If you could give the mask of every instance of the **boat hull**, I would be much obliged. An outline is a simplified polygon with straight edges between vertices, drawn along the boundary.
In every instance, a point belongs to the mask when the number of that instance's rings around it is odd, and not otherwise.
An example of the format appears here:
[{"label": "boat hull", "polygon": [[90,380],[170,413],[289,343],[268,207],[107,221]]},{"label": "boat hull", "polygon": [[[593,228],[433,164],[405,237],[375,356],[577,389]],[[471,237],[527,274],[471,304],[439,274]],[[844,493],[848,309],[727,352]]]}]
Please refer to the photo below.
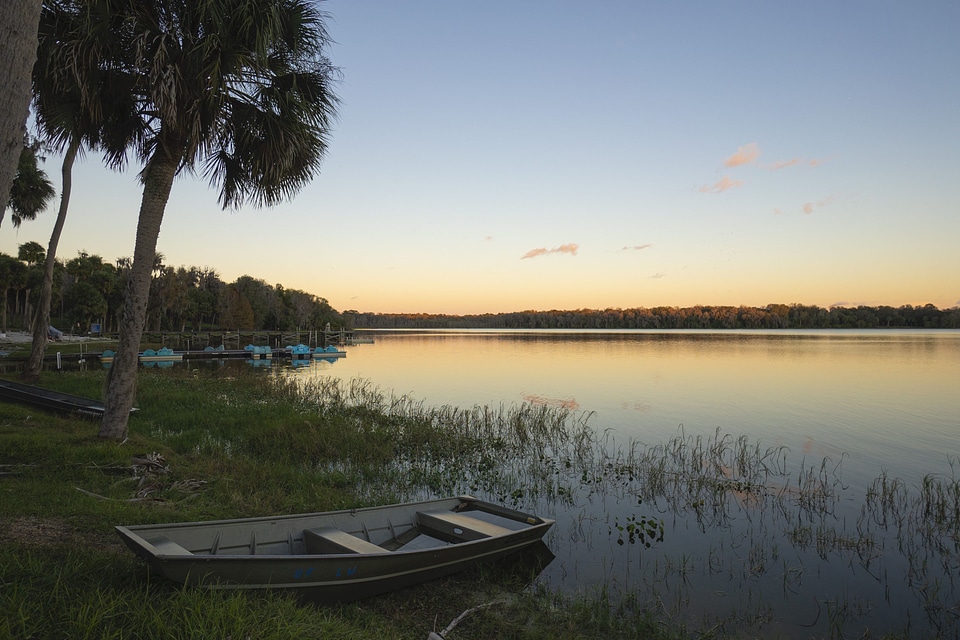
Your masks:
[{"label": "boat hull", "polygon": [[[217,589],[269,589],[292,590],[307,599],[319,601],[349,601],[384,593],[461,571],[476,563],[494,561],[539,543],[554,522],[466,497],[460,497],[398,505],[316,514],[195,523],[117,527],[117,532],[126,545],[164,577],[179,583]],[[305,530],[332,531],[349,536],[348,547],[360,547],[360,551],[346,549],[333,553],[314,553]],[[485,525],[474,522],[479,516],[494,522],[475,539],[469,539],[471,528],[464,521],[483,529]],[[439,515],[440,521],[427,526],[429,514]],[[451,518],[466,517],[452,524],[444,522],[447,512]]]}]

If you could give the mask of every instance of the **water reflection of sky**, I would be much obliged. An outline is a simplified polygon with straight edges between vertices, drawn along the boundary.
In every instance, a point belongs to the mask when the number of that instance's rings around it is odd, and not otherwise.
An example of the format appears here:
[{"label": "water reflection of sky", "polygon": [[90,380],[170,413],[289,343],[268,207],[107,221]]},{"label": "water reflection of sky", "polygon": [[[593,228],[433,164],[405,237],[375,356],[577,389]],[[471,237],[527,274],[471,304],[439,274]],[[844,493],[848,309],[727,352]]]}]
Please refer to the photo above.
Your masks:
[{"label": "water reflection of sky", "polygon": [[871,479],[883,468],[895,474],[918,478],[925,473],[949,471],[947,455],[960,453],[954,439],[960,430],[960,396],[955,389],[960,376],[960,332],[744,332],[580,333],[403,332],[377,335],[375,344],[350,347],[349,357],[329,367],[310,369],[318,375],[367,378],[381,388],[436,404],[466,405],[532,402],[593,412],[589,423],[599,430],[612,429],[617,439],[656,443],[673,437],[681,425],[687,433],[712,433],[717,429],[735,436],[744,434],[767,445],[787,445],[796,459],[848,456],[843,461],[844,479],[857,484]]},{"label": "water reflection of sky", "polygon": [[[792,637],[910,631],[921,638],[941,634],[960,604],[955,580],[960,555],[935,548],[960,530],[916,532],[934,520],[905,500],[898,509],[906,528],[888,526],[867,497],[867,486],[885,470],[916,495],[924,473],[950,473],[949,460],[959,455],[955,441],[960,425],[960,398],[954,389],[960,377],[960,332],[659,333],[590,335],[455,333],[436,335],[405,333],[377,336],[377,344],[352,347],[347,358],[330,365],[316,363],[296,374],[368,379],[381,388],[439,405],[474,406],[528,402],[595,412],[589,424],[599,431],[610,429],[622,451],[632,438],[654,449],[677,437],[692,447],[720,442],[729,450],[740,435],[762,448],[788,446],[783,477],[726,486],[736,474],[723,466],[700,495],[698,472],[716,470],[667,465],[667,489],[644,496],[652,481],[635,465],[637,480],[624,481],[606,467],[596,469],[603,481],[560,469],[555,477],[567,490],[532,498],[525,508],[558,520],[545,541],[557,558],[541,574],[542,582],[569,593],[628,595],[666,618],[687,621],[693,628],[750,629],[748,635]],[[662,521],[663,537],[648,547],[623,542],[619,525]]]}]

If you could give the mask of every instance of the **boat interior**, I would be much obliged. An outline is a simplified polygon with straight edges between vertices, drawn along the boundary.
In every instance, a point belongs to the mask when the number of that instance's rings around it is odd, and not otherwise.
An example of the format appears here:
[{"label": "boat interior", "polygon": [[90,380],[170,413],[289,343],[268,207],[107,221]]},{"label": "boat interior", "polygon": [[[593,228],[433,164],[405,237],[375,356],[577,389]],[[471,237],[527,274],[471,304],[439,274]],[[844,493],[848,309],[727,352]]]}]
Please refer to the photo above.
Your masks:
[{"label": "boat interior", "polygon": [[203,538],[182,539],[178,542],[165,535],[149,536],[145,538],[157,551],[159,555],[288,555],[371,554],[420,550],[474,541],[506,534],[538,524],[538,519],[519,520],[504,514],[478,509],[460,511],[452,510],[417,511],[397,522],[388,517],[372,522],[362,519],[334,522],[303,522],[304,528],[267,533],[250,530],[242,540],[231,534],[239,533],[225,529],[213,532]]}]

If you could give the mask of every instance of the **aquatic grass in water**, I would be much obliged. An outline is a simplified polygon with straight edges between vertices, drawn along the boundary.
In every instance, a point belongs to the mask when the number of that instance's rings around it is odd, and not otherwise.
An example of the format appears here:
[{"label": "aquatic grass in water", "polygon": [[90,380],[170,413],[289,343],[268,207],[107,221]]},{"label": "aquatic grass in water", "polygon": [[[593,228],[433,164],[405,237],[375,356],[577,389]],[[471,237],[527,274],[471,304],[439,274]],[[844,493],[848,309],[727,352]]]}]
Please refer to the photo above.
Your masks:
[{"label": "aquatic grass in water", "polygon": [[[728,434],[688,435],[683,428],[664,444],[618,443],[611,435],[595,433],[588,425],[589,415],[535,404],[475,408],[431,407],[403,396],[396,397],[354,380],[345,387],[333,378],[316,387],[305,383],[301,389],[323,410],[348,413],[365,401],[387,413],[394,458],[377,472],[403,499],[466,492],[559,519],[549,541],[563,568],[548,567],[542,580],[552,588],[577,593],[593,588],[675,619],[699,620],[701,629],[773,629],[786,636],[861,634],[866,630],[954,638],[960,625],[960,603],[955,576],[960,575],[960,494],[957,479],[929,476],[912,488],[903,480],[881,475],[862,497],[852,495],[841,479],[843,458],[791,461],[786,447],[766,447]],[[372,477],[365,490],[376,492],[377,477]]]}]

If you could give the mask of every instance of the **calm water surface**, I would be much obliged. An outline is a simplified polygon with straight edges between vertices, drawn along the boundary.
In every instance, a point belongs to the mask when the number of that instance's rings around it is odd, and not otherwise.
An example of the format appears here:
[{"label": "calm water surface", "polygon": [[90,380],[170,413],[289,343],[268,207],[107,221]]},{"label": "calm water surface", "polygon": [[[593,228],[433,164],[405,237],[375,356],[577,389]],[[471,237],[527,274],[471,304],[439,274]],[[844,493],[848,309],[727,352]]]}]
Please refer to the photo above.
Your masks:
[{"label": "calm water surface", "polygon": [[384,389],[431,403],[466,407],[528,402],[548,404],[592,413],[589,423],[598,430],[612,430],[618,439],[656,443],[675,436],[681,424],[687,433],[712,433],[717,429],[737,436],[744,434],[767,445],[787,445],[795,456],[843,458],[844,478],[850,482],[871,481],[883,468],[898,476],[919,477],[926,473],[948,471],[948,456],[960,454],[960,331],[665,332],[410,332],[376,332],[375,343],[348,347],[348,357],[333,364],[319,363],[299,375],[337,376],[343,379],[365,378]]},{"label": "calm water surface", "polygon": [[[642,486],[602,492],[574,477],[573,499],[521,505],[558,519],[546,542],[556,556],[539,580],[565,592],[607,592],[633,598],[667,618],[726,632],[788,637],[860,637],[866,629],[915,637],[960,636],[960,513],[931,517],[931,501],[911,503],[929,473],[945,479],[946,492],[957,493],[960,422],[960,331],[628,332],[567,332],[401,331],[373,333],[376,343],[348,347],[348,357],[332,363],[316,362],[293,375],[367,379],[384,390],[435,405],[490,406],[535,403],[589,413],[589,426],[613,437],[613,448],[628,448],[631,441],[655,446],[676,438],[713,437],[717,432],[767,447],[785,446],[790,484],[769,487],[770,508],[758,508],[751,496],[732,487],[720,515],[706,505],[670,497],[638,502]],[[664,535],[650,546],[625,542],[617,527],[632,522],[662,523]],[[883,508],[864,508],[869,485],[882,474],[898,479]],[[802,500],[804,469],[824,491]],[[956,508],[958,495],[946,500]]]}]

